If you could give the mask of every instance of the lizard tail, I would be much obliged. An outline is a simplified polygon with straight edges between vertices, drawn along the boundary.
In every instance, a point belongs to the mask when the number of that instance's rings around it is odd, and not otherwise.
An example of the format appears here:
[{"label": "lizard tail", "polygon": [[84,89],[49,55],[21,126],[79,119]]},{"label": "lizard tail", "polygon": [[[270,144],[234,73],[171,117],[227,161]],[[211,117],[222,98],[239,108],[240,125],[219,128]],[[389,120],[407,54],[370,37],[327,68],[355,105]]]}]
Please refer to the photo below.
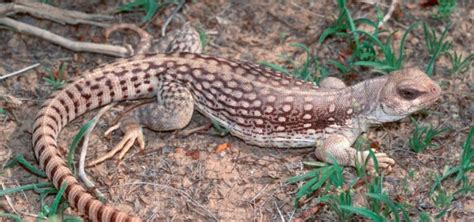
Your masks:
[{"label": "lizard tail", "polygon": [[[141,220],[104,204],[91,194],[80,184],[66,164],[64,160],[58,151],[57,138],[60,131],[66,124],[82,114],[88,111],[109,103],[115,101],[130,99],[150,97],[156,92],[159,72],[147,71],[149,72],[130,73],[134,71],[126,68],[128,64],[121,62],[102,67],[96,71],[92,70],[84,74],[84,77],[67,85],[61,90],[53,94],[51,98],[44,103],[35,119],[32,140],[35,155],[41,167],[57,189],[67,185],[64,196],[73,208],[77,209],[81,214],[86,215],[91,221],[122,222],[137,222]],[[160,69],[165,72],[166,69]]]}]

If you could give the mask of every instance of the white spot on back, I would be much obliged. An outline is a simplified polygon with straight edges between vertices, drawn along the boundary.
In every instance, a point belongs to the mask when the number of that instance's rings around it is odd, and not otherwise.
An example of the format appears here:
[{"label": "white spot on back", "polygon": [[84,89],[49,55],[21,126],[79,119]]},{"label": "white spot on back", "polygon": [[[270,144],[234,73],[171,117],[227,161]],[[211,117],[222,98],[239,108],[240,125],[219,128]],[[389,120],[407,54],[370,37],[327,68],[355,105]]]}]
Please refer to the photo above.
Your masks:
[{"label": "white spot on back", "polygon": [[242,67],[238,67],[235,69],[235,73],[239,75],[242,75],[246,73],[246,72]]},{"label": "white spot on back", "polygon": [[209,82],[205,81],[204,82],[203,80],[202,85],[204,88],[205,89],[209,89],[211,86]]},{"label": "white spot on back", "polygon": [[267,97],[267,101],[270,102],[275,102],[276,101],[276,97],[274,95],[270,95]]},{"label": "white spot on back", "polygon": [[254,101],[253,101],[252,105],[255,107],[260,107],[262,103],[260,100],[256,100]]},{"label": "white spot on back", "polygon": [[247,92],[249,92],[253,90],[253,86],[249,83],[244,84],[242,85],[242,89]]},{"label": "white spot on back", "polygon": [[179,66],[178,69],[180,72],[188,72],[189,70],[189,68],[187,66],[183,65],[181,66]]},{"label": "white spot on back", "polygon": [[313,109],[313,105],[308,103],[304,105],[304,110],[309,111]]},{"label": "white spot on back", "polygon": [[255,92],[250,92],[252,93],[247,94],[247,98],[251,100],[252,100],[256,99],[257,96]]},{"label": "white spot on back", "polygon": [[230,88],[236,88],[238,85],[236,81],[230,80],[232,81],[229,81],[225,84]]},{"label": "white spot on back", "polygon": [[200,83],[196,83],[196,86],[195,86],[197,90],[200,90],[198,91],[202,90],[202,85]]},{"label": "white spot on back", "polygon": [[192,72],[195,77],[199,78],[202,74],[201,70],[197,69],[194,69]]},{"label": "white spot on back", "polygon": [[265,112],[269,113],[273,111],[273,107],[269,106],[266,106],[265,108]]},{"label": "white spot on back", "polygon": [[238,90],[234,90],[232,95],[236,98],[238,99],[242,98],[243,94],[242,92]]},{"label": "white spot on back", "polygon": [[285,105],[284,104],[282,108],[284,112],[286,112],[290,111],[292,107],[290,105],[286,104]]},{"label": "white spot on back", "polygon": [[223,83],[221,81],[217,80],[218,81],[214,81],[212,84],[214,87],[219,88],[223,87]]},{"label": "white spot on back", "polygon": [[241,106],[245,108],[247,108],[251,105],[246,101],[241,101]]},{"label": "white spot on back", "polygon": [[206,76],[207,80],[211,81],[215,80],[215,76],[213,74],[209,74],[207,75]]}]

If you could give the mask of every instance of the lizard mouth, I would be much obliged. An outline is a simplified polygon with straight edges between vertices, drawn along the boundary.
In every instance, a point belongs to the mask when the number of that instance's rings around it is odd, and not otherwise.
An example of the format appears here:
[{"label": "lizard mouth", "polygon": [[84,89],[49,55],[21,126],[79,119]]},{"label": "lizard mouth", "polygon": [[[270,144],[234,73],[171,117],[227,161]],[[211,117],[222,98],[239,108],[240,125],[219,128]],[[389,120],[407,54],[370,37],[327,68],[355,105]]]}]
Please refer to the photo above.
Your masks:
[{"label": "lizard mouth", "polygon": [[[393,113],[394,110],[397,110],[395,109],[389,105],[385,104],[380,104],[381,109],[383,112],[384,113],[388,116],[395,117],[393,118],[398,118],[400,119],[405,117],[406,115],[399,114],[397,113]],[[387,109],[391,110],[393,112],[389,112]]]}]

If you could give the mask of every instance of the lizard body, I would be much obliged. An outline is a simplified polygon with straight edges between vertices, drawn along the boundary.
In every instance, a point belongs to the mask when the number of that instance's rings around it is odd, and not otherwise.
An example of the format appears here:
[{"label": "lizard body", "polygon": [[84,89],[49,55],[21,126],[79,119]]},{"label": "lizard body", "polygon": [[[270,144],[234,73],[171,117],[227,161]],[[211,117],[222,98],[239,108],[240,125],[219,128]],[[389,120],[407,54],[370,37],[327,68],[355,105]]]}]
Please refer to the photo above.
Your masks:
[{"label": "lizard body", "polygon": [[[416,69],[404,69],[385,76],[367,80],[350,87],[338,84],[331,84],[322,88],[255,64],[199,54],[182,52],[170,54],[141,55],[107,64],[88,71],[79,79],[67,85],[48,99],[41,108],[34,123],[32,140],[35,154],[40,164],[56,188],[67,185],[64,195],[72,207],[94,221],[139,221],[141,220],[104,204],[91,195],[75,178],[59,153],[56,140],[61,129],[75,118],[92,109],[117,101],[157,97],[157,103],[140,116],[153,116],[154,120],[149,123],[150,128],[161,131],[180,129],[188,124],[195,109],[208,117],[216,120],[236,136],[248,143],[260,146],[294,148],[300,147],[317,146],[316,155],[321,160],[332,163],[332,156],[342,165],[354,166],[356,161],[364,161],[367,157],[368,151],[357,154],[355,149],[350,147],[360,133],[366,131],[371,124],[398,120],[413,112],[432,104],[440,97],[440,87],[422,72]],[[395,162],[384,153],[376,153],[380,167],[388,168]]]}]

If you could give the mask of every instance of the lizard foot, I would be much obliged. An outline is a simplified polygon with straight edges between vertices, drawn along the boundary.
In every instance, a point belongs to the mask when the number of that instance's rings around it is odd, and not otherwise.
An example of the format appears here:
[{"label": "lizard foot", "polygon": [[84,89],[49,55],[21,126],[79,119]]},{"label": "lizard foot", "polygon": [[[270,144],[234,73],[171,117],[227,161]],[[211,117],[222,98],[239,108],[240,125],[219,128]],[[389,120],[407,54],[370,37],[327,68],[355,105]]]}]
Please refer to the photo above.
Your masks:
[{"label": "lizard foot", "polygon": [[[372,149],[377,160],[379,169],[385,170],[387,172],[391,172],[392,168],[392,167],[395,163],[396,162],[385,153],[376,153],[376,151]],[[368,158],[367,164],[366,166],[369,171],[369,172],[374,173],[375,171],[375,165],[373,160],[369,155],[369,151],[364,151],[359,153],[361,154],[359,156],[358,154],[357,162],[360,163],[364,163],[367,159]]]},{"label": "lizard foot", "polygon": [[[103,156],[92,161],[88,166],[93,166],[113,157],[116,153],[120,151],[118,158],[120,161],[124,156],[130,149],[137,140],[141,152],[144,150],[145,146],[144,138],[142,128],[140,124],[135,122],[129,122],[131,123],[125,124],[121,127],[123,132],[125,132],[125,135],[122,139],[113,149]],[[120,124],[117,124],[106,131],[105,136],[109,134],[120,126]]]}]

